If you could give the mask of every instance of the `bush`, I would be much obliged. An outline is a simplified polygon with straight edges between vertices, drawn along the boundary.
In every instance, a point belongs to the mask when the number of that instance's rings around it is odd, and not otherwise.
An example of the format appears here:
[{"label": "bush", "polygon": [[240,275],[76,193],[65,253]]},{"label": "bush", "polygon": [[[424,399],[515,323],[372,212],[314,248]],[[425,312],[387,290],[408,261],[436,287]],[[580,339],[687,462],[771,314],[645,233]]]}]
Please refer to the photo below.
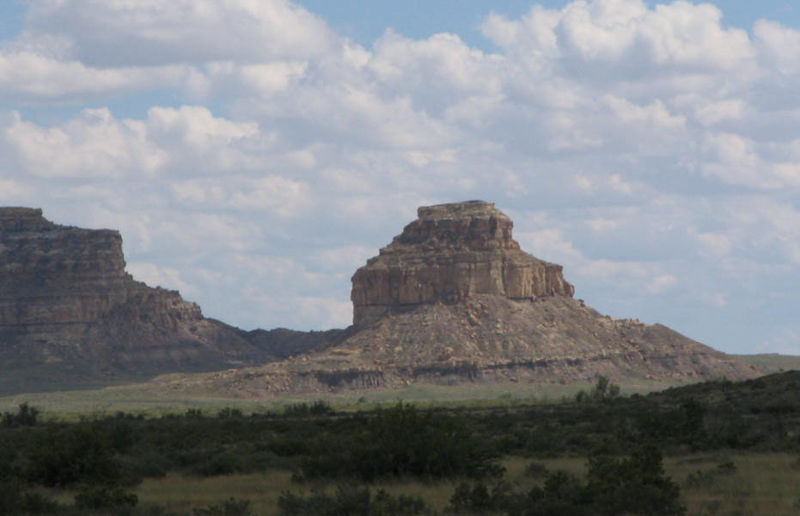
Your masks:
[{"label": "bush", "polygon": [[283,416],[292,417],[303,417],[318,416],[332,414],[334,411],[332,407],[326,402],[322,400],[316,400],[313,404],[299,403],[287,405],[284,409]]},{"label": "bush", "polygon": [[32,426],[37,424],[40,411],[36,408],[31,406],[27,403],[23,403],[18,406],[18,410],[16,414],[5,412],[2,417],[2,425],[9,427]]},{"label": "bush", "polygon": [[466,514],[489,514],[501,512],[507,513],[513,507],[518,505],[517,498],[511,491],[511,486],[505,482],[501,482],[489,489],[485,483],[476,483],[472,485],[462,481],[456,488],[450,499],[450,503],[445,513],[461,515]]},{"label": "bush", "polygon": [[30,453],[29,479],[34,482],[53,487],[63,487],[78,483],[84,483],[98,485],[114,485],[122,479],[122,467],[116,459],[109,441],[92,425],[84,423],[60,427],[51,427],[38,437],[38,441]]},{"label": "bush", "polygon": [[138,496],[126,490],[120,486],[103,486],[82,484],[78,488],[75,498],[75,505],[78,509],[101,510],[112,509],[119,513],[136,506],[138,502]]},{"label": "bush", "polygon": [[327,435],[320,438],[309,456],[302,461],[301,469],[305,478],[330,477],[357,478],[366,482],[385,477],[395,477],[407,475],[438,478],[460,476],[475,478],[502,475],[503,469],[491,461],[497,455],[485,442],[476,437],[463,421],[455,418],[435,415],[431,410],[420,414],[413,405],[400,403],[391,409],[378,409],[374,417],[363,420],[363,430],[350,432],[346,435]]},{"label": "bush", "polygon": [[197,508],[193,509],[194,516],[249,516],[253,514],[250,509],[251,501],[246,499],[238,500],[232,497],[227,500],[219,504],[211,505],[205,508]]},{"label": "bush", "polygon": [[672,480],[665,476],[660,452],[654,446],[645,446],[634,452],[629,459],[617,459],[599,456],[590,458],[589,463],[587,490],[599,514],[615,515],[620,514],[671,515],[685,514],[685,509],[680,502],[680,489]]},{"label": "bush", "polygon": [[303,497],[290,492],[281,493],[278,504],[282,516],[338,516],[342,515],[353,516],[413,516],[425,513],[425,503],[421,498],[402,495],[395,497],[380,489],[373,495],[370,488],[341,485],[337,488],[335,496],[329,496],[323,491],[313,491],[309,497]]},{"label": "bush", "polygon": [[592,391],[588,392],[581,390],[576,394],[575,399],[578,402],[606,402],[618,398],[620,394],[620,387],[616,384],[611,384],[608,378],[600,375]]},{"label": "bush", "polygon": [[708,470],[697,470],[689,474],[684,483],[684,487],[692,489],[707,487],[713,485],[716,481],[718,477],[723,476],[730,475],[736,472],[737,468],[735,464],[731,461],[726,461],[728,462],[721,463],[712,469]]}]

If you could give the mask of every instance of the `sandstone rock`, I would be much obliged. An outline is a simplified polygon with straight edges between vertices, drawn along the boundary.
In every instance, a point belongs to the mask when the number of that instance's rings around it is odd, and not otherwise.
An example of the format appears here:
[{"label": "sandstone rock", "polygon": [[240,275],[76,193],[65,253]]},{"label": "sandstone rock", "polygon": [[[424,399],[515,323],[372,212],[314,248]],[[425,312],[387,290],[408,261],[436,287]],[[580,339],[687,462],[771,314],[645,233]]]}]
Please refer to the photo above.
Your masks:
[{"label": "sandstone rock", "polygon": [[[45,219],[38,208],[0,208],[0,393],[19,392],[104,385],[150,377],[164,372],[213,370],[257,364],[292,355],[293,340],[274,338],[272,332],[245,332],[204,317],[199,306],[183,300],[178,292],[151,287],[136,281],[126,272],[120,233],[110,230],[91,230],[57,225]],[[301,352],[315,347],[331,335],[311,333],[302,340]]]},{"label": "sandstone rock", "polygon": [[403,388],[416,383],[441,384],[477,384],[593,381],[600,374],[620,383],[654,380],[678,384],[722,377],[740,379],[761,375],[761,370],[692,340],[664,326],[606,317],[572,297],[575,289],[562,277],[562,267],[539,260],[521,251],[511,235],[512,221],[488,202],[472,201],[419,208],[419,217],[353,276],[354,325],[328,347],[279,362],[219,375],[161,380],[175,390],[224,393],[231,395],[256,397],[303,392],[329,392]]},{"label": "sandstone rock", "polygon": [[561,266],[540,260],[520,250],[519,244],[512,239],[513,221],[491,204],[480,200],[418,208],[418,219],[406,226],[403,232],[353,275],[351,297],[354,308],[354,325],[363,326],[375,321],[387,313],[408,311],[422,304],[457,303],[474,295],[485,294],[520,300],[548,296],[573,296],[574,287],[563,279]]},{"label": "sandstone rock", "polygon": [[193,395],[270,396],[288,393],[310,393],[399,388],[419,383],[474,384],[590,381],[602,374],[617,382],[657,379],[678,384],[720,377],[736,379],[760,375],[760,370],[692,340],[663,326],[606,317],[572,297],[574,289],[563,277],[561,267],[527,255],[512,238],[512,221],[490,203],[474,201],[419,208],[419,217],[353,276],[354,326],[325,332],[295,332],[284,329],[246,332],[203,317],[200,308],[174,292],[137,283],[127,274],[117,231],[81,229],[56,225],[43,218],[40,210],[0,207],[0,393],[109,384],[125,380],[145,379],[159,373],[241,369],[191,375],[172,375],[154,380],[154,389]]}]

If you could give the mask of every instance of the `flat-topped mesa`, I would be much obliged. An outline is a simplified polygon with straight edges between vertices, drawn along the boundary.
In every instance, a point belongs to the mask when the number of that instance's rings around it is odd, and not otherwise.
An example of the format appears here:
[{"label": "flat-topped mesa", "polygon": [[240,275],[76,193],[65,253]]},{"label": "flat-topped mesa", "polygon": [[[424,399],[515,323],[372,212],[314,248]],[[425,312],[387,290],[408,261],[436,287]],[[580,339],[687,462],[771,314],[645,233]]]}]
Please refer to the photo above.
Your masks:
[{"label": "flat-topped mesa", "polygon": [[390,245],[380,250],[379,256],[372,258],[353,275],[351,297],[354,307],[354,325],[364,325],[390,312],[404,312],[421,304],[456,303],[474,295],[483,294],[495,295],[518,300],[557,295],[572,297],[574,287],[563,279],[561,266],[542,261],[521,250],[518,243],[512,239],[513,223],[509,217],[495,208],[494,204],[481,201],[470,201],[418,208],[418,219],[407,225]]},{"label": "flat-topped mesa", "polygon": [[126,272],[121,237],[118,231],[85,229],[55,224],[44,218],[40,209],[24,208],[0,208],[0,326],[35,324],[59,324],[95,321],[115,305],[125,300],[133,290],[143,289],[144,285],[136,283]]},{"label": "flat-topped mesa", "polygon": [[0,231],[4,232],[40,230],[56,227],[56,225],[44,218],[41,209],[22,207],[2,207],[0,210]]},{"label": "flat-topped mesa", "polygon": [[182,299],[178,292],[148,286],[133,279],[126,271],[120,232],[106,229],[86,229],[56,224],[44,218],[39,208],[0,208],[0,394],[45,389],[66,385],[106,384],[133,377],[185,370],[208,370],[241,366],[270,359],[270,352],[251,343],[236,329],[204,317],[198,305]]}]

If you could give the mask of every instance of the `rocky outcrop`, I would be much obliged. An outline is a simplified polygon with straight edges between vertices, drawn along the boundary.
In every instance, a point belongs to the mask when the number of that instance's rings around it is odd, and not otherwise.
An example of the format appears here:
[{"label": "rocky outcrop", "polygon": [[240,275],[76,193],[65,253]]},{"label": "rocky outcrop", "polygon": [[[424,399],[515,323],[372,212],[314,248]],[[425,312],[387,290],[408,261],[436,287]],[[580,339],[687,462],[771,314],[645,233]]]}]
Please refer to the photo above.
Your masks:
[{"label": "rocky outcrop", "polygon": [[521,250],[519,244],[512,239],[513,221],[491,204],[481,200],[424,207],[418,208],[418,219],[409,224],[392,242],[353,275],[351,297],[354,309],[354,326],[364,326],[391,312],[407,312],[422,304],[457,303],[476,295],[487,294],[518,300],[530,300],[545,296],[573,296],[574,287],[563,279],[561,266],[540,260]]},{"label": "rocky outcrop", "polygon": [[574,288],[562,277],[562,268],[525,254],[511,237],[512,221],[490,203],[472,201],[419,208],[419,217],[353,276],[354,326],[338,336],[338,340],[326,348],[256,368],[214,373],[198,377],[161,379],[160,388],[188,392],[214,392],[237,396],[257,397],[289,393],[357,391],[401,388],[416,384],[566,383],[595,380],[600,374],[622,384],[652,381],[679,384],[718,378],[741,379],[760,375],[761,370],[692,340],[664,326],[604,316],[573,297]]},{"label": "rocky outcrop", "polygon": [[[261,332],[258,339],[250,338],[252,334],[204,317],[199,306],[183,300],[178,292],[151,287],[136,281],[126,272],[120,233],[110,230],[93,230],[57,225],[45,219],[38,208],[0,208],[0,393],[84,387],[148,378],[163,372],[216,370],[258,364],[292,355],[291,343],[285,345],[270,332]],[[328,335],[312,333],[303,340],[302,352],[320,345]]]},{"label": "rocky outcrop", "polygon": [[157,373],[207,371],[218,372],[161,377],[152,384],[159,391],[198,395],[263,397],[291,393],[312,393],[400,388],[415,384],[480,384],[590,381],[602,374],[616,382],[656,380],[679,384],[720,377],[735,379],[757,376],[761,370],[696,342],[664,326],[606,317],[573,298],[574,287],[562,277],[562,268],[524,253],[512,238],[512,221],[490,203],[472,201],[419,208],[419,217],[353,276],[354,325],[346,330],[301,333],[283,329],[243,331],[204,317],[198,305],[183,300],[177,292],[145,286],[127,275],[118,232],[58,226],[44,219],[40,210],[0,207],[0,393],[84,387],[150,378]]}]

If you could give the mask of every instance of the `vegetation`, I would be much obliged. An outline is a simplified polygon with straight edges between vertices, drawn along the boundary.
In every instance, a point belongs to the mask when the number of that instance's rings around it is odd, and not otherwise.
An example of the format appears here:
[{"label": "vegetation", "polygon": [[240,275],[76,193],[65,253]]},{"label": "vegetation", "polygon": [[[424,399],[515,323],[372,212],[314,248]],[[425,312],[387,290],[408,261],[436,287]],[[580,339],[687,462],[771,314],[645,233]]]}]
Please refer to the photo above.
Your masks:
[{"label": "vegetation", "polygon": [[[728,498],[739,499],[762,487],[741,488],[755,471],[773,470],[788,478],[800,479],[800,373],[790,372],[741,383],[709,382],[649,395],[623,397],[603,378],[586,395],[559,403],[421,408],[405,403],[354,412],[338,412],[325,402],[291,405],[280,411],[250,414],[235,408],[206,413],[197,409],[153,419],[123,413],[71,422],[48,420],[26,403],[2,415],[0,427],[0,514],[377,514],[500,514],[504,515],[589,514],[666,514],[721,513]],[[227,489],[198,494],[192,506],[168,507],[169,495],[155,496],[154,488],[203,481],[211,485],[227,485]],[[242,495],[230,482],[271,483],[274,494],[269,506]],[[698,462],[678,462],[670,457],[712,457]],[[799,501],[794,490],[785,508]]]}]

